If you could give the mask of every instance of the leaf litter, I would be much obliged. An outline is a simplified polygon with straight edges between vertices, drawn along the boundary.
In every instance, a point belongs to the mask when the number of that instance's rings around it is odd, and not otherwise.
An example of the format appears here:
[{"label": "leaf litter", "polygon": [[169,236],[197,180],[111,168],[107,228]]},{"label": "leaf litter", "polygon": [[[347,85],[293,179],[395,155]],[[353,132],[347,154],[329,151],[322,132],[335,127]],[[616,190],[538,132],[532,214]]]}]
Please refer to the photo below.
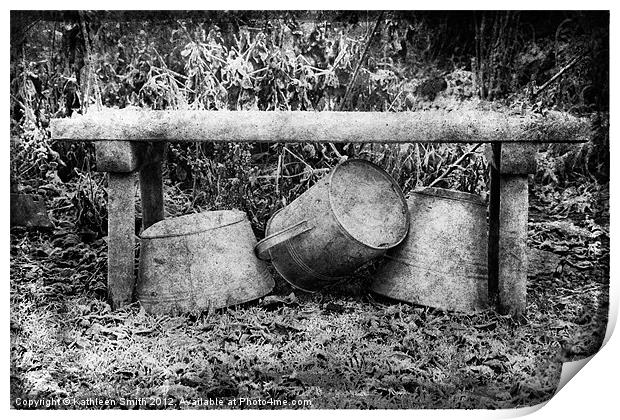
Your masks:
[{"label": "leaf litter", "polygon": [[[529,246],[554,257],[552,264],[537,266],[528,283],[528,313],[522,320],[513,320],[489,310],[474,314],[450,313],[384,299],[366,292],[369,276],[361,275],[345,286],[314,295],[295,291],[278,279],[279,292],[250,303],[208,313],[182,316],[150,316],[137,302],[114,313],[105,301],[106,245],[101,239],[85,243],[68,231],[45,232],[14,230],[11,235],[11,398],[40,398],[64,396],[122,398],[165,397],[174,403],[167,408],[189,408],[181,404],[182,398],[268,398],[312,400],[311,408],[504,408],[531,405],[548,400],[556,390],[562,362],[589,356],[599,349],[605,331],[608,299],[609,225],[596,221],[596,202],[584,207],[586,217],[538,222],[530,222]],[[554,219],[558,203],[538,201],[534,195],[531,220],[537,220],[536,208],[551,209],[549,216]]]}]

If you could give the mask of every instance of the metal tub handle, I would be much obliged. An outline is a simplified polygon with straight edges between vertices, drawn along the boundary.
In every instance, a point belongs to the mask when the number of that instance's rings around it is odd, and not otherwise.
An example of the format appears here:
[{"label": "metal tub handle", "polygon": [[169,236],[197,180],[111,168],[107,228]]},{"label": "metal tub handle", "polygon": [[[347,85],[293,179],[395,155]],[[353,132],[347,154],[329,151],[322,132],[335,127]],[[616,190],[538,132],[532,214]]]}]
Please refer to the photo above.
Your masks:
[{"label": "metal tub handle", "polygon": [[269,250],[278,245],[313,229],[313,227],[309,226],[306,220],[303,220],[278,232],[272,234],[266,237],[257,243],[255,247],[255,251],[258,257],[263,260],[270,260]]}]

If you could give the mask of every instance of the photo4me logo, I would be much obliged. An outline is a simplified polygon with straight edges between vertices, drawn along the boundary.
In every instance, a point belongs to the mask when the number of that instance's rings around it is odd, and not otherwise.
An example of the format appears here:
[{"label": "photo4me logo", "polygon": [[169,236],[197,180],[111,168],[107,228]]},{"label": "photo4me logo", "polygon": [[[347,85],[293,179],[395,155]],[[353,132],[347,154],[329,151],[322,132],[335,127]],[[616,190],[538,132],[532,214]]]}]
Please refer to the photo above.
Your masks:
[{"label": "photo4me logo", "polygon": [[278,407],[312,407],[312,401],[305,399],[291,400],[268,398],[269,399],[240,397],[238,398],[225,399],[221,398],[202,398],[190,399],[180,398],[180,406],[191,407],[207,406],[212,407],[236,406],[249,407],[273,406]]}]

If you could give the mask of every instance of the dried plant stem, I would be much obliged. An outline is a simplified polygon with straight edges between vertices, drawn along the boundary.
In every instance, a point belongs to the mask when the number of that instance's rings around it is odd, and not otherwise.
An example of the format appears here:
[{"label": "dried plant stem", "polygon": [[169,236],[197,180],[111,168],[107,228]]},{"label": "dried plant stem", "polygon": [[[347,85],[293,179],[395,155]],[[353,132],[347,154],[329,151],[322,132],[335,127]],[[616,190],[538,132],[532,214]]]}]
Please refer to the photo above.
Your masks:
[{"label": "dried plant stem", "polygon": [[[84,12],[80,10],[79,14],[80,18],[80,26],[83,38],[84,38],[85,54],[85,62],[87,70],[87,82],[82,105],[85,112],[87,111],[90,97],[91,89],[94,88],[95,94],[95,99],[97,110],[100,110],[102,106],[101,94],[97,83],[94,76],[94,63],[90,39],[86,27]],[[92,85],[94,80],[94,86]]]},{"label": "dried plant stem", "polygon": [[275,178],[275,190],[276,196],[280,197],[279,196],[280,192],[279,191],[279,181],[281,176],[282,162],[282,154],[278,154],[278,159],[277,170]]},{"label": "dried plant stem", "polygon": [[[381,19],[383,15],[383,12],[380,12],[374,27],[372,31],[369,36],[362,54],[357,64],[349,82],[346,88],[345,92],[341,101],[338,108],[338,112],[342,110],[347,102],[350,92],[357,77],[360,68],[367,54],[370,45],[379,26]],[[342,156],[338,149],[336,148],[334,144],[330,143],[331,148],[338,158],[340,160],[342,160]]]},{"label": "dried plant stem", "polygon": [[403,90],[400,90],[399,92],[389,106],[388,105],[387,111],[391,111],[395,109],[393,107],[396,101],[401,95],[403,92]]},{"label": "dried plant stem", "polygon": [[288,179],[297,178],[301,176],[305,175],[309,173],[313,175],[316,174],[322,174],[330,171],[332,169],[326,168],[318,168],[291,175],[281,175],[283,174],[277,175],[259,175],[255,177],[258,179]]},{"label": "dried plant stem", "polygon": [[415,187],[419,186],[421,183],[420,179],[420,175],[422,170],[421,165],[421,158],[420,149],[421,145],[419,143],[415,143],[415,147],[416,167],[416,182]]},{"label": "dried plant stem", "polygon": [[293,152],[288,148],[286,146],[282,149],[286,151],[301,162],[308,167],[308,168],[313,169],[311,165],[310,165],[304,160],[299,156]]},{"label": "dried plant stem", "polygon": [[85,91],[83,95],[82,102],[82,106],[85,113],[88,109],[88,105],[90,97],[91,83],[91,79],[92,67],[91,62],[90,47],[88,38],[88,34],[86,29],[84,16],[84,12],[80,10],[79,14],[80,18],[80,25],[85,47],[85,62],[87,69],[87,81]]},{"label": "dried plant stem", "polygon": [[449,167],[437,178],[427,187],[432,187],[442,180],[464,161],[464,159],[475,152],[483,143],[479,143],[474,146],[467,152],[458,159]]},{"label": "dried plant stem", "polygon": [[340,111],[344,107],[347,102],[348,97],[352,87],[355,81],[360,68],[365,58],[369,48],[371,44],[375,34],[376,33],[383,15],[383,12],[381,12],[378,17],[374,27],[367,41],[363,52],[359,60],[348,84],[338,110]]},{"label": "dried plant stem", "polygon": [[533,93],[533,97],[535,97],[547,88],[557,79],[564,73],[584,58],[584,55],[576,57],[572,60],[565,66],[561,69],[552,77]]}]

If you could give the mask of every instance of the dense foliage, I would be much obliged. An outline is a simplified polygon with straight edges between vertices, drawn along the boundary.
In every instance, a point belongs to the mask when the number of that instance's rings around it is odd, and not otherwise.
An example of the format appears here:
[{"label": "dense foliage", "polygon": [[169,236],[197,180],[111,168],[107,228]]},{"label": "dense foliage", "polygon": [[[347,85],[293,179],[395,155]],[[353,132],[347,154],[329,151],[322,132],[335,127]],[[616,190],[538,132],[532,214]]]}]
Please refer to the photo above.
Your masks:
[{"label": "dense foliage", "polygon": [[[74,205],[79,225],[105,233],[105,195],[102,176],[91,172],[94,166],[92,148],[85,144],[62,144],[49,141],[48,120],[86,112],[89,107],[138,107],[156,109],[360,110],[392,112],[432,108],[503,107],[509,112],[543,112],[549,108],[592,116],[600,132],[594,142],[579,149],[551,150],[543,156],[539,179],[556,182],[577,176],[592,176],[604,181],[608,173],[607,111],[608,107],[608,17],[606,13],[446,12],[234,12],[45,12],[18,12],[12,14],[11,83],[11,169],[13,189],[38,191],[60,207]],[[470,148],[462,145],[348,145],[342,146],[303,144],[244,145],[236,144],[170,144],[167,155],[167,179],[175,193],[175,212],[235,207],[248,211],[258,230],[272,211],[289,202],[315,182],[329,168],[347,156],[362,156],[377,162],[394,175],[406,191],[431,183]],[[486,169],[480,148],[438,184],[481,194],[486,190]],[[537,89],[574,59],[579,61],[541,92]],[[75,188],[65,186],[59,181],[71,181]]]}]

